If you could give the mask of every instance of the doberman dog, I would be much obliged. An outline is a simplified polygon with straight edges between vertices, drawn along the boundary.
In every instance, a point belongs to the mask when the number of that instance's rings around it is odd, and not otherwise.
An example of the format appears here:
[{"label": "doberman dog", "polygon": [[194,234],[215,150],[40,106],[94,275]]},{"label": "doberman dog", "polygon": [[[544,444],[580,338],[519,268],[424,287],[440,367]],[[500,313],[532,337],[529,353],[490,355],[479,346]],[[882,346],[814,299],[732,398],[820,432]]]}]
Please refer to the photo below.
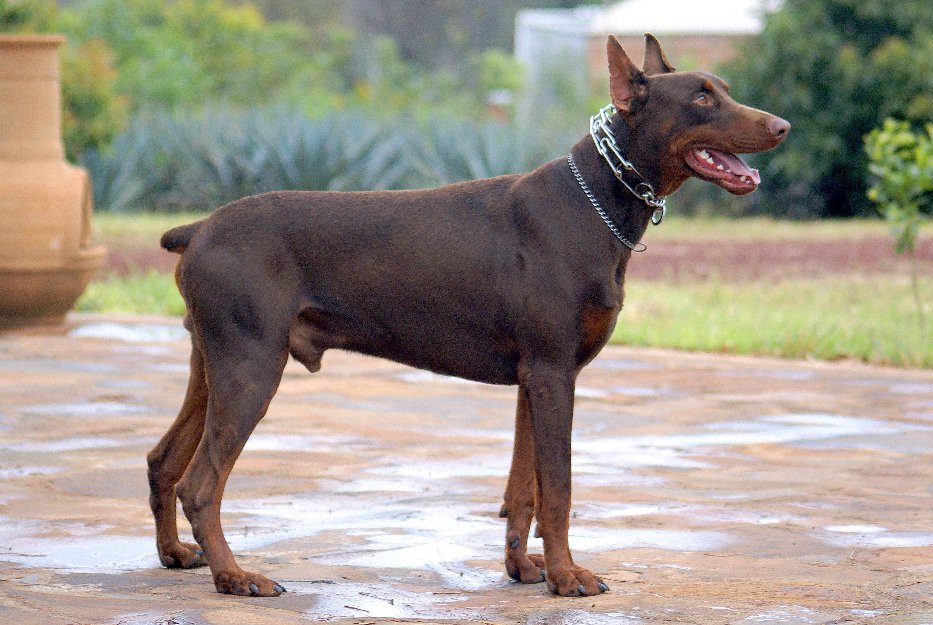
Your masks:
[{"label": "doberman dog", "polygon": [[[289,354],[314,373],[326,349],[338,348],[381,357],[423,369],[485,383],[518,386],[514,449],[500,517],[506,517],[505,566],[510,577],[525,583],[546,582],[551,592],[566,596],[593,595],[609,590],[601,579],[573,562],[568,544],[571,485],[571,429],[576,375],[606,345],[622,305],[625,268],[649,222],[662,216],[663,200],[692,175],[714,183],[736,195],[752,192],[760,176],[734,154],[770,150],[783,140],[791,125],[780,118],[734,102],[724,81],[706,72],[675,72],[655,38],[647,34],[643,71],[636,68],[614,36],[607,39],[611,104],[591,121],[591,132],[572,147],[570,154],[528,173],[460,183],[427,190],[365,192],[270,192],[231,202],[202,221],[168,230],[160,240],[163,248],[181,255],[175,277],[187,307],[184,324],[191,334],[190,381],[178,418],[147,458],[159,558],[166,567],[210,566],[218,592],[272,597],[285,591],[281,585],[238,566],[221,530],[220,507],[226,480],[253,429],[263,417],[277,389]],[[176,496],[180,499],[197,544],[179,542],[176,524]],[[526,543],[533,518],[543,539],[543,555],[527,554]]]}]

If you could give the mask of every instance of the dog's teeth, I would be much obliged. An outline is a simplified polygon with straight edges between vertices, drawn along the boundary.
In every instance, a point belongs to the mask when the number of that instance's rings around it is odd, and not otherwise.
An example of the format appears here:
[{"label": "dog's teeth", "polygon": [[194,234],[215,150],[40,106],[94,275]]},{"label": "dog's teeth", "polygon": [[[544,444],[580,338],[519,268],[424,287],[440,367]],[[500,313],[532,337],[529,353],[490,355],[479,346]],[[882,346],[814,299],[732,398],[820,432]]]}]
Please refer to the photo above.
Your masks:
[{"label": "dog's teeth", "polygon": [[749,179],[747,176],[743,175],[740,179],[742,183],[743,182],[744,183],[749,181]]},{"label": "dog's teeth", "polygon": [[702,150],[698,152],[698,154],[701,158],[705,160],[709,160],[710,156],[706,150]]},{"label": "dog's teeth", "polygon": [[717,165],[716,168],[721,171],[725,169],[724,168],[722,165]]},{"label": "dog's teeth", "polygon": [[713,158],[711,157],[706,159],[705,159],[707,163],[712,165],[713,164],[715,163]]}]

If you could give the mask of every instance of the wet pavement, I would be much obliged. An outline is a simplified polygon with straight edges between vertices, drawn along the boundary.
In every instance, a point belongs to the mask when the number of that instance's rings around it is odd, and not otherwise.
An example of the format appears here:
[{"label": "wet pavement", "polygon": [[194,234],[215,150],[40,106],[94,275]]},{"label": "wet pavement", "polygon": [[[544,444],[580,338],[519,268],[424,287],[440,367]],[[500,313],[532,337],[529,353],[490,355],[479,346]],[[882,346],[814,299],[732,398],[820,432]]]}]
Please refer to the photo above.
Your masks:
[{"label": "wet pavement", "polygon": [[187,384],[187,336],[176,319],[76,316],[64,330],[0,334],[0,623],[22,625],[98,624],[151,625],[339,623],[694,624],[823,624],[917,625],[933,623],[933,372],[871,367],[855,363],[815,363],[608,347],[578,380],[574,443],[574,499],[571,542],[577,561],[603,577],[613,590],[598,597],[567,599],[550,596],[544,586],[514,584],[502,574],[503,521],[497,516],[510,458],[515,389],[469,383],[351,354],[328,351],[321,372],[313,375],[291,362],[270,412],[254,433],[228,484],[223,509],[226,534],[242,565],[281,582],[290,591],[279,598],[237,598],[215,594],[208,570],[178,571],[160,568],[155,552],[143,457],[173,420]]}]

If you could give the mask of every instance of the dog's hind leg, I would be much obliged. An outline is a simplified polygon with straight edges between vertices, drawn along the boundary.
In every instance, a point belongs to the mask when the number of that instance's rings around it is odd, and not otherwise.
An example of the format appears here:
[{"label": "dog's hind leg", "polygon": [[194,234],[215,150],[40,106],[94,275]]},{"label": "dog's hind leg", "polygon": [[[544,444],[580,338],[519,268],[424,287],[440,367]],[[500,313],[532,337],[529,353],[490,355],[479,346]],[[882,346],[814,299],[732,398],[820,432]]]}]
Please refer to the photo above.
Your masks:
[{"label": "dog's hind leg", "polygon": [[511,578],[524,583],[536,583],[544,581],[544,561],[542,556],[526,554],[527,541],[533,516],[535,512],[537,485],[535,475],[535,459],[527,392],[525,386],[520,386],[518,392],[515,435],[512,462],[500,515],[507,518],[505,557],[505,564],[507,572]]},{"label": "dog's hind leg", "polygon": [[202,356],[197,347],[192,345],[188,389],[178,417],[160,441],[147,456],[150,491],[150,505],[155,519],[157,548],[160,560],[164,566],[171,568],[190,568],[207,565],[207,561],[202,550],[197,544],[179,542],[176,518],[176,485],[184,473],[202,436],[204,427],[208,396]]},{"label": "dog's hind leg", "polygon": [[285,590],[280,585],[261,575],[244,571],[237,564],[222,531],[220,516],[221,500],[227,479],[250,434],[265,414],[279,384],[288,355],[284,335],[277,348],[259,338],[274,331],[267,327],[257,329],[254,337],[247,337],[228,326],[220,335],[205,338],[205,365],[209,394],[204,433],[188,468],[177,487],[178,494],[197,541],[202,546],[212,571],[215,586],[218,592],[247,596],[277,596]]}]

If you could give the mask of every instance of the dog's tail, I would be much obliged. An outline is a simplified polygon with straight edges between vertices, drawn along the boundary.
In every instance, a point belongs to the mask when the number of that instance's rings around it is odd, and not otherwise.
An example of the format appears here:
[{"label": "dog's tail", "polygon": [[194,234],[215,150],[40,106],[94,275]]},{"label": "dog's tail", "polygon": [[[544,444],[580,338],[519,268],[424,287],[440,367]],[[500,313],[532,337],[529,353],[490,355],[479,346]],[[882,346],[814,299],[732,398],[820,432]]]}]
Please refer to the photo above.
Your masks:
[{"label": "dog's tail", "polygon": [[162,248],[173,253],[182,254],[187,247],[191,239],[200,228],[203,223],[203,220],[173,228],[165,232],[160,239],[160,244]]}]

